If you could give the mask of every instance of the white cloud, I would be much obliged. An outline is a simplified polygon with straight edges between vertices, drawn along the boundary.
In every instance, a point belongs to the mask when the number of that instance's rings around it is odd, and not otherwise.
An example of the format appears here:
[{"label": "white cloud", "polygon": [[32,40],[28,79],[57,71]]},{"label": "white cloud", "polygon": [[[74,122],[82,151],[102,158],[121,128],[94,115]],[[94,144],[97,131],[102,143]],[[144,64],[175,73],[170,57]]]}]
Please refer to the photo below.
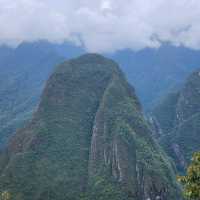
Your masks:
[{"label": "white cloud", "polygon": [[17,44],[23,41],[33,41],[41,39],[46,39],[53,42],[61,42],[67,40],[78,42],[82,41],[89,51],[113,51],[125,48],[140,49],[146,47],[158,47],[161,41],[170,42],[177,45],[181,44],[191,48],[200,49],[200,0],[56,0],[0,0],[0,43],[13,44]]}]

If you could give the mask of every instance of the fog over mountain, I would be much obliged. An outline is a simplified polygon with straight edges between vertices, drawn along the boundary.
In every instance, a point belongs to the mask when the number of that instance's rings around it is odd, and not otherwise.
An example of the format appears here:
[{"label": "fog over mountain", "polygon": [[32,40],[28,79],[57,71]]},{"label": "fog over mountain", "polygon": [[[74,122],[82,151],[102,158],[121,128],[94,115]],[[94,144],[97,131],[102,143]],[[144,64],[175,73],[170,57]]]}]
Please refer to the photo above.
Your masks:
[{"label": "fog over mountain", "polygon": [[138,50],[147,47],[151,47],[156,48],[160,46],[162,42],[169,42],[175,45],[183,45],[190,48],[196,49],[200,49],[200,22],[199,18],[200,12],[200,0],[194,0],[190,1],[184,0],[156,0],[152,1],[148,0],[87,0],[83,1],[79,0],[67,1],[61,0],[57,1],[49,0],[0,0],[0,44],[16,45],[24,41],[36,41],[40,39],[45,39],[57,43],[65,41],[71,41],[75,44],[83,46],[90,52],[110,52],[127,48]]}]

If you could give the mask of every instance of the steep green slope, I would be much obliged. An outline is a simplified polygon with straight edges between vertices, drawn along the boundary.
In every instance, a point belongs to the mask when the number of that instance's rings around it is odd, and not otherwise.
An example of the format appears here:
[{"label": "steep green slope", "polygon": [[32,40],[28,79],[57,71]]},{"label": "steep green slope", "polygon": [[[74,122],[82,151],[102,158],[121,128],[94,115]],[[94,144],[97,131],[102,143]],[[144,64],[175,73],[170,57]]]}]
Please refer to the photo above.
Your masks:
[{"label": "steep green slope", "polygon": [[160,130],[160,134],[159,135],[167,134],[167,133],[171,132],[175,124],[174,124],[176,120],[176,105],[179,97],[179,93],[177,92],[170,92],[166,97],[161,100],[160,101],[157,106],[153,109],[153,118],[154,122],[158,127]]},{"label": "steep green slope", "polygon": [[84,199],[95,200],[135,200],[160,198],[164,200],[177,200],[179,195],[175,180],[175,176],[170,163],[165,155],[151,137],[149,129],[142,115],[140,105],[133,89],[126,81],[122,73],[119,69],[116,63],[101,56],[93,54],[88,54],[66,62],[58,66],[56,70],[50,78],[43,93],[40,105],[31,122],[23,129],[18,131],[16,135],[12,138],[6,151],[1,154],[1,162],[0,191],[8,191],[14,200],[41,200],[45,199],[58,200],[74,200]]},{"label": "steep green slope", "polygon": [[[69,59],[70,58],[75,57],[85,52],[86,51],[82,48],[69,43],[57,44],[52,44],[46,41],[37,41],[39,42],[27,43],[23,43],[15,49],[9,48],[5,46],[0,46],[0,131],[0,149],[4,148],[8,140],[18,127],[23,127],[24,123],[27,119],[31,119],[33,112],[37,109],[44,84],[52,71],[56,63],[58,63],[65,58]],[[200,65],[200,51],[196,51],[182,47],[176,47],[164,44],[160,48],[156,49],[147,48],[137,52],[130,50],[123,50],[108,56],[119,62],[129,81],[135,86],[137,94],[146,110],[151,110],[152,105],[158,102],[160,98],[173,88],[182,83],[186,76]]]},{"label": "steep green slope", "polygon": [[168,96],[165,101],[158,106],[154,111],[154,115],[157,119],[158,123],[163,131],[163,134],[160,140],[162,144],[171,157],[173,157],[177,164],[178,169],[184,170],[189,162],[191,157],[193,153],[200,150],[200,117],[200,71],[196,71],[188,78],[183,88],[175,94]]},{"label": "steep green slope", "polygon": [[42,44],[37,43],[33,44],[24,44],[20,45],[17,49],[10,49],[5,55],[0,58],[0,71],[1,69],[0,78],[0,148],[3,148],[12,134],[15,132],[17,127],[22,127],[26,120],[31,118],[33,112],[38,104],[39,98],[45,83],[53,69],[56,63],[58,63],[63,60],[63,59],[52,50],[42,46]]}]

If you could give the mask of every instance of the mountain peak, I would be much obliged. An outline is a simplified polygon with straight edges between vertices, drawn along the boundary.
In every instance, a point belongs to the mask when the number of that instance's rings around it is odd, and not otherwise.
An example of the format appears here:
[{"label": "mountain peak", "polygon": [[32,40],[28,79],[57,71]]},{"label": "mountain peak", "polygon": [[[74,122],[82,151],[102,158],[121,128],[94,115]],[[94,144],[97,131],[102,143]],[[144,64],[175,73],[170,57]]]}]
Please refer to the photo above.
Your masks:
[{"label": "mountain peak", "polygon": [[125,200],[154,199],[158,197],[164,200],[173,200],[177,199],[178,194],[173,172],[169,162],[158,146],[151,137],[149,128],[143,117],[138,100],[133,89],[127,82],[116,63],[104,57],[94,54],[87,54],[76,59],[72,59],[58,66],[49,79],[43,93],[40,105],[32,120],[23,130],[19,130],[15,136],[11,140],[8,148],[1,157],[1,164],[0,191],[9,191],[11,195],[22,200],[39,200],[43,199],[60,200],[72,199],[76,200],[85,199],[91,200],[95,199],[114,200]]},{"label": "mountain peak", "polygon": [[75,59],[70,60],[73,62],[80,63],[81,63],[98,64],[103,64],[108,63],[106,64],[110,63],[109,65],[117,66],[117,63],[114,61],[105,57],[100,54],[94,53],[86,53],[88,54],[84,54]]}]

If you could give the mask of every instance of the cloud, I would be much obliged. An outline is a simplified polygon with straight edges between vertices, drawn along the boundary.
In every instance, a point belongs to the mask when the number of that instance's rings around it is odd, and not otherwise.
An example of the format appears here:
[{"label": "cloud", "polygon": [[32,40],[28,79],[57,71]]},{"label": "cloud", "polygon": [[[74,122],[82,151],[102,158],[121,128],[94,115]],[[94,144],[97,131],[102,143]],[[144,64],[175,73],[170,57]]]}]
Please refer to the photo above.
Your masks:
[{"label": "cloud", "polygon": [[78,44],[84,44],[88,51],[99,52],[109,52],[126,48],[137,50],[147,47],[159,47],[162,42],[170,42],[175,45],[182,45],[196,49],[200,49],[200,1],[198,0],[117,0],[60,0],[56,1],[52,0],[0,0],[0,44],[16,45],[23,41],[34,41],[44,39],[54,42],[72,41]]}]

